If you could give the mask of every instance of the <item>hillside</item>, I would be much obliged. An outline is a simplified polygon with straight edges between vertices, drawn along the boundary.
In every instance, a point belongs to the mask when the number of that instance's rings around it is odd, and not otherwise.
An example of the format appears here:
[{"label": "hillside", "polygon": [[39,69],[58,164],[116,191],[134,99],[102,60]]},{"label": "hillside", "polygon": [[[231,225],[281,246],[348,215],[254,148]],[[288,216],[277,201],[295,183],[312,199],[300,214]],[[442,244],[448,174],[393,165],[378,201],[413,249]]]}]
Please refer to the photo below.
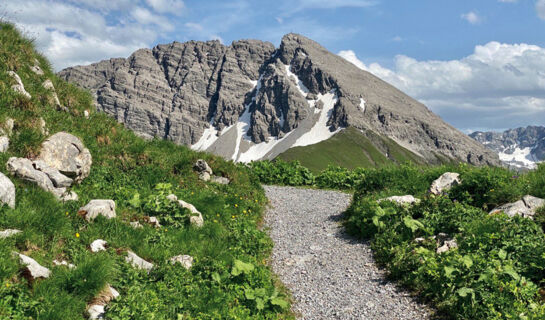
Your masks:
[{"label": "hillside", "polygon": [[[240,162],[274,158],[292,148],[309,146],[329,139],[342,130],[350,128],[373,133],[382,139],[370,139],[372,146],[368,151],[381,150],[386,158],[384,141],[396,144],[395,149],[406,149],[419,158],[419,162],[438,163],[440,159],[477,165],[500,165],[497,155],[446,123],[422,104],[371,74],[330,52],[314,41],[297,34],[288,34],[283,37],[279,48],[258,40],[240,40],[227,46],[215,41],[202,42],[196,41],[158,45],[152,49],[140,49],[129,57],[106,60],[86,66],[71,67],[59,72],[61,77],[91,91],[95,96],[98,108],[146,138],[156,137],[169,140]],[[370,140],[363,138],[357,144],[368,144]],[[350,161],[361,163],[356,158]]]},{"label": "hillside", "polygon": [[537,167],[537,163],[545,160],[545,127],[541,126],[530,126],[513,129],[510,129],[503,132],[474,132],[469,136],[499,154],[500,160],[510,167],[517,168],[533,169]]},{"label": "hillside", "polygon": [[[104,311],[106,319],[290,319],[288,299],[265,264],[272,246],[270,239],[258,227],[266,200],[261,186],[246,169],[209,154],[199,153],[167,141],[141,139],[106,114],[94,112],[92,96],[57,77],[46,60],[34,50],[32,41],[23,38],[11,24],[0,23],[0,104],[1,144],[0,163],[1,201],[7,205],[0,207],[0,319],[82,319]],[[193,167],[198,158],[206,160],[216,175],[231,179],[227,185],[200,180]],[[55,159],[77,160],[74,177],[61,163],[61,169],[54,169]],[[52,146],[55,137],[72,137],[72,142]],[[64,150],[78,151],[77,158],[64,154]],[[31,166],[14,168],[20,162]],[[247,293],[255,289],[257,293],[252,297]],[[53,162],[45,154],[49,151]]]}]

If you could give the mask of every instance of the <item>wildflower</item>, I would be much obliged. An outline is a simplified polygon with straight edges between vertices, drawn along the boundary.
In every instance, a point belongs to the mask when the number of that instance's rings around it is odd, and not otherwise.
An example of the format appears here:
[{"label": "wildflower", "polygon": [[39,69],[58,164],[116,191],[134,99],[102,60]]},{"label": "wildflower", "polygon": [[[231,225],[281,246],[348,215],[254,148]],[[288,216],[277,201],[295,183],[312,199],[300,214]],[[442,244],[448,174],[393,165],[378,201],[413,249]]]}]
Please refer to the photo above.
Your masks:
[{"label": "wildflower", "polygon": [[194,192],[191,192],[191,195],[194,195]]},{"label": "wildflower", "polygon": [[243,200],[243,197],[240,197],[240,200]]},{"label": "wildflower", "polygon": [[9,288],[10,284],[9,286],[9,283],[7,283],[5,284],[6,288]]},{"label": "wildflower", "polygon": [[245,210],[243,210],[243,213],[246,214],[248,212]]},{"label": "wildflower", "polygon": [[251,213],[251,209],[248,209],[248,212]]},{"label": "wildflower", "polygon": [[232,219],[235,219],[237,217],[234,215],[232,215]]},{"label": "wildflower", "polygon": [[238,204],[235,204],[234,207],[237,208],[238,206]]},{"label": "wildflower", "polygon": [[256,204],[258,201],[256,198],[255,200]]},{"label": "wildflower", "polygon": [[77,232],[75,235],[76,238],[79,238],[80,236],[79,232],[78,234]]},{"label": "wildflower", "polygon": [[491,189],[490,192],[494,192],[494,189]]},{"label": "wildflower", "polygon": [[168,232],[168,229],[165,229],[165,232]]},{"label": "wildflower", "polygon": [[215,219],[214,218],[213,222],[216,223],[219,221]]},{"label": "wildflower", "polygon": [[68,210],[65,214],[67,217],[69,214]]},{"label": "wildflower", "polygon": [[218,217],[221,215],[218,213],[215,215]]}]

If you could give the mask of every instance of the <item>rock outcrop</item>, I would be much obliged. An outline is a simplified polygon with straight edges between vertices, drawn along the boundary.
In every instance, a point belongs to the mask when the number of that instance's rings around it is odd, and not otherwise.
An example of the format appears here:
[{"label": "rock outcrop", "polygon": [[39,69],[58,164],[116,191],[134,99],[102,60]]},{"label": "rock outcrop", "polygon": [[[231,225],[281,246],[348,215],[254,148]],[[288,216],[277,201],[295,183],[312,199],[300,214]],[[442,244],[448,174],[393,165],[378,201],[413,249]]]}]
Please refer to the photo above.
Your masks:
[{"label": "rock outcrop", "polygon": [[154,266],[153,264],[143,259],[137,255],[133,252],[129,250],[125,259],[126,261],[136,268],[145,270],[149,272]]},{"label": "rock outcrop", "polygon": [[505,204],[496,208],[492,210],[489,214],[493,214],[503,212],[509,216],[512,217],[516,215],[519,215],[523,217],[533,219],[533,217],[536,213],[536,210],[541,207],[545,206],[545,200],[540,198],[534,197],[530,195],[525,195],[522,199],[512,203]]},{"label": "rock outcrop", "polygon": [[18,74],[13,71],[9,71],[8,73],[12,78],[14,80],[15,84],[11,86],[12,90],[24,96],[28,99],[31,99],[31,95],[26,91],[23,83],[21,79]]},{"label": "rock outcrop", "polygon": [[58,73],[61,77],[92,91],[95,95],[98,109],[110,115],[144,137],[159,137],[190,146],[196,150],[206,150],[230,159],[246,162],[259,159],[271,159],[293,146],[303,146],[327,139],[343,128],[352,127],[387,137],[431,163],[443,158],[477,164],[500,164],[497,155],[443,121],[424,106],[385,82],[336,55],[329,52],[317,43],[298,34],[289,34],[283,37],[279,48],[275,48],[271,43],[253,40],[234,41],[229,47],[216,41],[173,43],[136,51],[127,59],[110,59],[87,66],[79,66],[66,69]]},{"label": "rock outcrop", "polygon": [[196,209],[195,206],[182,200],[179,200],[176,195],[172,194],[171,194],[167,196],[167,197],[170,201],[177,202],[180,207],[188,209],[190,212],[190,224],[193,226],[198,227],[202,227],[204,224],[204,220],[202,215],[201,212]]},{"label": "rock outcrop", "polygon": [[170,258],[169,260],[171,264],[175,264],[177,263],[181,264],[184,268],[188,270],[192,267],[194,259],[191,256],[187,255],[180,255]]},{"label": "rock outcrop", "polygon": [[0,239],[4,239],[13,236],[22,232],[21,230],[13,229],[5,229],[7,230],[0,231]]},{"label": "rock outcrop", "polygon": [[42,266],[35,260],[25,255],[18,253],[14,252],[14,255],[18,256],[20,262],[25,268],[23,274],[30,280],[34,280],[40,278],[47,278],[51,275],[51,271],[49,269]]},{"label": "rock outcrop", "polygon": [[430,193],[437,195],[439,195],[447,191],[453,187],[460,184],[461,182],[460,178],[458,173],[447,172],[442,174],[439,178],[433,181],[429,190]]}]

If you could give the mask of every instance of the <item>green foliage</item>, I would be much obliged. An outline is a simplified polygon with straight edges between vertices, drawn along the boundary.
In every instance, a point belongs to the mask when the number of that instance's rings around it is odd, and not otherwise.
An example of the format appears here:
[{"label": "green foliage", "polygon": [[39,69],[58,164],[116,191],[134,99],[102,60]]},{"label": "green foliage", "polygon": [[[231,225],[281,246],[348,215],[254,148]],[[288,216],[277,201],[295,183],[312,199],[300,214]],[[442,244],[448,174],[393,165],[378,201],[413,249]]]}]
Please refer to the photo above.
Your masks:
[{"label": "green foliage", "polygon": [[250,166],[252,170],[262,183],[267,184],[274,184],[296,186],[306,186],[313,185],[315,181],[315,177],[308,169],[304,167],[297,161],[287,162],[279,160],[274,162],[267,160],[263,161],[251,162]]},{"label": "green foliage", "polygon": [[[390,276],[413,290],[426,300],[432,302],[447,319],[545,319],[545,307],[542,296],[545,277],[545,237],[542,229],[544,208],[539,210],[535,221],[517,216],[511,218],[503,214],[489,215],[485,209],[514,200],[527,193],[539,195],[538,187],[543,180],[543,171],[539,170],[522,175],[501,168],[474,168],[460,165],[455,171],[461,173],[462,184],[439,196],[427,195],[425,191],[429,180],[438,176],[445,168],[431,168],[420,172],[420,177],[414,174],[410,167],[380,171],[364,175],[368,180],[361,183],[347,212],[346,226],[351,233],[370,240],[376,261],[388,269]],[[376,202],[378,198],[386,195],[401,194],[410,191],[421,198],[421,202],[411,206],[400,206],[392,202]],[[443,253],[437,253],[436,249],[441,244],[433,237],[443,232],[457,241],[458,247]]]},{"label": "green foliage", "polygon": [[[9,117],[16,121],[8,152],[0,154],[0,171],[6,175],[5,164],[10,156],[36,156],[45,137],[36,129],[40,117],[44,119],[50,133],[66,131],[79,137],[92,154],[93,163],[89,177],[71,188],[80,196],[79,201],[60,202],[34,184],[10,177],[16,186],[16,208],[0,207],[0,229],[21,229],[22,233],[7,239],[0,239],[0,319],[84,319],[86,307],[108,283],[122,295],[110,304],[106,317],[110,319],[291,319],[287,294],[277,283],[266,261],[271,251],[272,242],[259,226],[266,198],[258,180],[248,168],[162,140],[145,141],[104,114],[95,112],[91,95],[59,79],[52,71],[46,60],[35,52],[31,41],[22,37],[11,24],[0,23],[0,126]],[[116,203],[117,217],[109,220],[101,217],[89,223],[77,214],[78,209],[92,199],[113,199]],[[22,276],[19,261],[11,255],[13,251],[24,253],[52,271],[51,278],[29,282]],[[232,182],[228,185],[209,184],[200,181],[191,166],[199,158],[205,159],[218,175],[229,177]],[[171,193],[194,205],[203,215],[205,223],[202,228],[191,227],[188,222],[189,212],[165,197]],[[135,269],[125,262],[124,253],[129,249],[154,264],[154,269],[149,273]],[[68,112],[57,111],[41,82],[51,78],[62,104],[68,108]],[[32,98],[28,100],[11,90],[11,79],[7,73],[12,70],[18,73]],[[195,259],[191,270],[168,263],[169,257],[187,253]],[[110,248],[106,251],[91,254],[88,245],[96,239],[106,239]],[[37,58],[45,74],[39,77],[29,69]],[[157,216],[163,227],[156,228],[146,223],[148,216]],[[73,269],[53,264],[54,259],[67,261],[77,266]],[[254,290],[256,299],[247,299],[245,291]],[[135,229],[128,224],[138,220],[144,227]],[[90,110],[90,119],[83,117],[83,110]],[[231,273],[239,269],[238,276]]]}]

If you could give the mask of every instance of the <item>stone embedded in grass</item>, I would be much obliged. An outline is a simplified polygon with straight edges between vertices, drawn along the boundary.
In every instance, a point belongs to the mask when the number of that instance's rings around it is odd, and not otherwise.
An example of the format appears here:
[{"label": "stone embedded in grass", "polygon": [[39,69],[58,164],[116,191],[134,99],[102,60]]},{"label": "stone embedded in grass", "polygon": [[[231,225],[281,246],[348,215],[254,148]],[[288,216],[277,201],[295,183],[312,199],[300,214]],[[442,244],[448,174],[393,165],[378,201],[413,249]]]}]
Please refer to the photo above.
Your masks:
[{"label": "stone embedded in grass", "polygon": [[15,235],[23,232],[21,230],[13,229],[5,229],[7,230],[0,231],[0,239],[4,239]]},{"label": "stone embedded in grass", "polygon": [[116,216],[115,208],[116,208],[115,202],[113,200],[97,199],[92,200],[86,205],[78,210],[78,214],[85,217],[86,221],[91,221],[100,215],[105,217],[108,219],[115,218]]},{"label": "stone embedded in grass", "polygon": [[25,265],[25,270],[24,275],[33,280],[39,278],[47,278],[51,275],[51,271],[49,269],[42,266],[37,262],[33,259],[25,255],[15,252],[14,251],[14,255],[18,256],[21,264]]},{"label": "stone embedded in grass", "polygon": [[200,179],[204,181],[209,181],[213,173],[213,172],[211,168],[206,161],[202,159],[198,159],[193,168],[199,175],[199,179]]},{"label": "stone embedded in grass", "polygon": [[[11,157],[6,164],[7,170],[12,174],[22,179],[36,184],[42,189],[52,193],[58,199],[64,201],[77,200],[77,194],[67,191],[66,187],[58,187],[54,184],[61,181],[67,181],[63,178],[61,178],[60,173],[56,172],[54,168],[49,167],[40,162],[32,162],[30,159]],[[51,179],[50,175],[56,177],[57,181],[54,183]]]},{"label": "stone embedded in grass", "polygon": [[84,110],[84,116],[87,120],[88,118],[89,120],[90,114],[89,110]]},{"label": "stone embedded in grass", "polygon": [[230,179],[226,178],[227,177],[212,176],[211,178],[211,182],[215,183],[222,184],[226,185],[230,183]]},{"label": "stone embedded in grass", "polygon": [[57,94],[54,86],[51,80],[47,79],[42,84],[43,87],[47,90],[51,91],[52,95],[52,101],[55,106],[57,109],[58,110],[62,110],[67,111],[65,107],[64,109],[61,104]]},{"label": "stone embedded in grass", "polygon": [[16,82],[16,84],[11,86],[12,90],[13,90],[29,99],[31,99],[31,95],[25,90],[24,85],[21,79],[18,74],[13,71],[9,71],[8,73]]},{"label": "stone embedded in grass", "polygon": [[49,135],[49,132],[46,126],[46,124],[45,120],[41,117],[39,119],[38,129],[39,128],[41,134],[45,136]]},{"label": "stone embedded in grass", "polygon": [[120,295],[118,291],[113,288],[108,284],[99,294],[98,296],[94,298],[87,308],[87,312],[89,316],[89,319],[104,319],[105,315],[105,306],[111,301],[119,297]]},{"label": "stone embedded in grass", "polygon": [[398,204],[402,205],[409,204],[409,205],[416,204],[420,202],[420,199],[418,199],[411,195],[406,195],[402,196],[393,196],[381,199],[380,199],[376,202],[388,201],[395,202]]},{"label": "stone embedded in grass", "polygon": [[41,151],[38,159],[43,161],[49,166],[58,170],[63,174],[74,179],[78,183],[80,182],[88,176],[90,172],[92,161],[91,153],[84,146],[80,139],[66,132],[58,132],[44,141],[41,146]]},{"label": "stone embedded in grass", "polygon": [[2,153],[7,151],[9,147],[9,138],[6,136],[0,136],[0,152]]},{"label": "stone embedded in grass", "polygon": [[73,264],[69,263],[65,260],[60,261],[55,259],[54,261],[53,259],[53,264],[56,266],[65,266],[69,268],[69,269],[73,269],[77,267]]},{"label": "stone embedded in grass", "polygon": [[44,73],[42,69],[41,69],[39,65],[39,62],[36,58],[34,61],[34,65],[30,68],[32,72],[36,73],[35,74],[40,76],[45,74]]},{"label": "stone embedded in grass", "polygon": [[440,194],[461,183],[461,181],[458,173],[447,172],[443,174],[439,177],[439,178],[432,182],[429,192],[436,195],[440,195]]},{"label": "stone embedded in grass", "polygon": [[167,196],[167,199],[174,202],[177,202],[179,206],[185,208],[189,210],[191,214],[190,219],[190,224],[196,227],[202,227],[204,224],[204,220],[202,215],[193,205],[182,200],[179,200],[176,195],[172,194],[171,194]]},{"label": "stone embedded in grass", "polygon": [[503,212],[510,217],[517,215],[527,218],[533,219],[537,209],[545,205],[545,200],[540,198],[534,197],[530,195],[525,195],[522,199],[512,203],[508,203],[498,207],[492,210],[489,214],[495,214],[501,212]]},{"label": "stone embedded in grass", "polygon": [[194,260],[193,257],[192,257],[188,255],[177,255],[179,256],[175,256],[169,259],[170,263],[173,264],[179,263],[185,268],[189,270],[192,266]]},{"label": "stone embedded in grass", "polygon": [[440,254],[448,251],[451,249],[456,248],[458,247],[456,239],[450,238],[447,234],[443,233],[440,233],[433,237],[436,241],[437,248],[435,253]]},{"label": "stone embedded in grass", "polygon": [[154,266],[153,264],[141,258],[133,252],[129,250],[125,259],[126,261],[136,268],[145,270],[149,272]]},{"label": "stone embedded in grass", "polygon": [[7,136],[11,136],[12,132],[13,134],[14,124],[14,120],[11,118],[7,118],[2,127],[1,129],[0,127],[0,135]]},{"label": "stone embedded in grass", "polygon": [[73,179],[70,178],[64,175],[57,170],[48,166],[42,160],[37,160],[33,162],[34,168],[47,174],[54,186],[58,188],[66,187],[70,187],[73,183]]},{"label": "stone embedded in grass", "polygon": [[156,228],[160,228],[161,226],[157,217],[151,216],[152,217],[148,217],[148,223],[154,227]]},{"label": "stone embedded in grass", "polygon": [[105,251],[106,249],[107,242],[106,241],[101,239],[96,239],[98,240],[93,241],[90,245],[91,252],[95,253],[101,251]]},{"label": "stone embedded in grass", "polygon": [[0,171],[0,204],[5,204],[9,206],[11,208],[15,208],[16,194],[15,186],[14,185],[10,179],[2,173]]},{"label": "stone embedded in grass", "polygon": [[131,227],[133,227],[135,229],[143,228],[142,223],[141,225],[139,221],[133,221],[129,223]]}]

